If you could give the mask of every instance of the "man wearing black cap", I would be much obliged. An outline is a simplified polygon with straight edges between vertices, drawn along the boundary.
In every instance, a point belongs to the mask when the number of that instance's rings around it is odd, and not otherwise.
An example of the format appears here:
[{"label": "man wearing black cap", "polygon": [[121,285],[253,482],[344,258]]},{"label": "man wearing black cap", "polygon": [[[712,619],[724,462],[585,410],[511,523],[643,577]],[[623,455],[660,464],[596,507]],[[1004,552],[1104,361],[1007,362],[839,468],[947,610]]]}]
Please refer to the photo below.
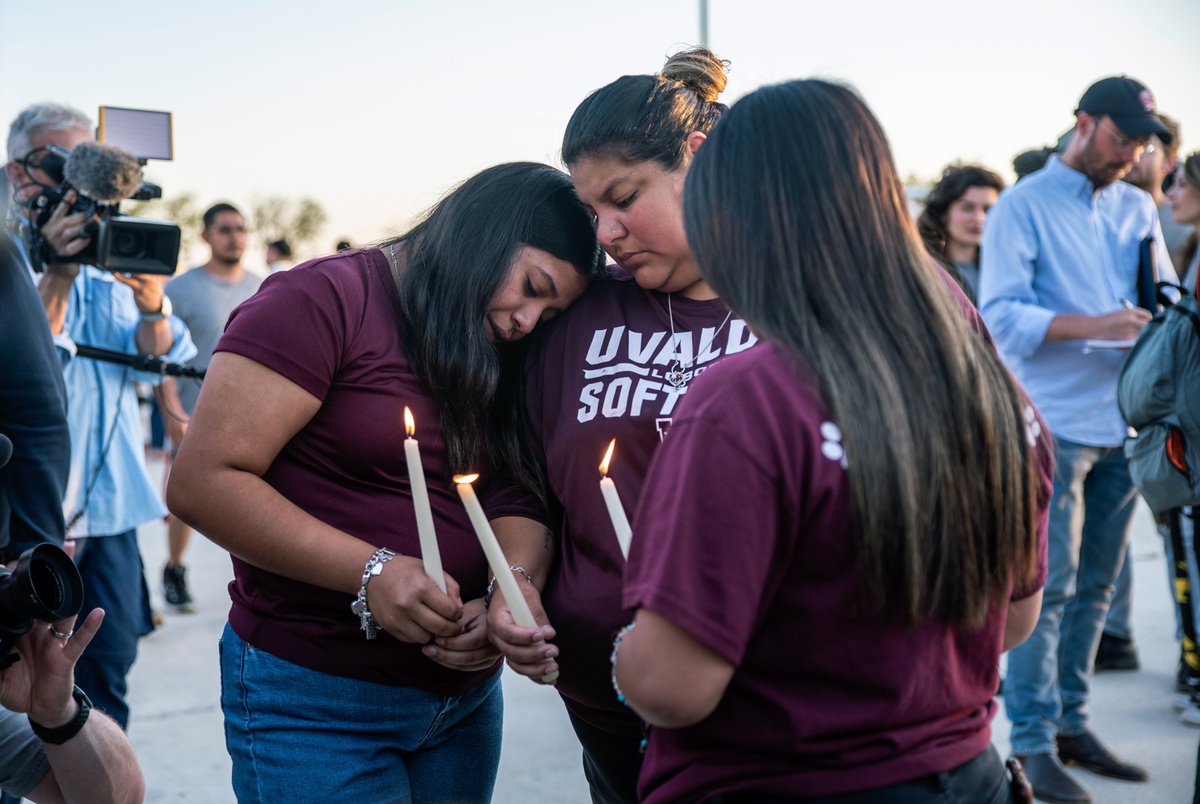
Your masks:
[{"label": "man wearing black cap", "polygon": [[1010,653],[1004,694],[1014,754],[1023,760],[1037,798],[1054,802],[1091,802],[1089,795],[1061,766],[1073,763],[1105,776],[1145,782],[1147,771],[1111,753],[1090,730],[1088,704],[1092,664],[1114,582],[1122,562],[1137,494],[1126,467],[1122,447],[1127,428],[1116,406],[1115,383],[1128,347],[1150,319],[1154,300],[1143,291],[1153,263],[1141,255],[1156,255],[1159,278],[1175,279],[1152,199],[1147,193],[1119,180],[1138,162],[1154,134],[1167,143],[1172,134],[1158,117],[1152,94],[1141,83],[1124,76],[1099,80],[1085,92],[1077,108],[1074,135],[1062,154],[1003,194],[990,213],[983,233],[980,309],[999,346],[1055,435],[1056,469],[1048,533],[1049,567],[1040,619],[1031,638]]}]

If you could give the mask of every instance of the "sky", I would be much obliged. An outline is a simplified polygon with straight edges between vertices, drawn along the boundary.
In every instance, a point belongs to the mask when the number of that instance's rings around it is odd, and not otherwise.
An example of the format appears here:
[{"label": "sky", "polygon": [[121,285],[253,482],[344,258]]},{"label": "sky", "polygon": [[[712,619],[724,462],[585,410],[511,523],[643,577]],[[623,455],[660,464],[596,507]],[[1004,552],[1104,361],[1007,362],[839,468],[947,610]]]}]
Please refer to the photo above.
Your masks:
[{"label": "sky", "polygon": [[[625,74],[658,72],[669,52],[700,41],[700,0],[509,0],[112,0],[45,4],[0,0],[0,117],[6,126],[29,103],[66,102],[95,118],[99,105],[169,111],[173,114],[175,160],[150,162],[144,174],[169,196],[191,192],[203,208],[222,200],[247,208],[264,196],[311,197],[325,208],[330,221],[301,257],[329,252],[339,239],[361,244],[398,233],[463,178],[496,163],[528,159],[558,165],[562,131],[576,105],[590,92]],[[1021,151],[1050,144],[1073,125],[1073,110],[1084,89],[1097,78],[1124,72],[1150,86],[1161,109],[1182,122],[1183,154],[1200,149],[1200,3],[1196,0],[908,0],[708,0],[708,46],[732,63],[724,102],[729,103],[763,85],[801,77],[831,78],[853,85],[881,119],[902,175],[931,180],[954,161],[982,163],[1012,180],[1011,159]],[[248,267],[262,266],[258,245],[243,260]]]}]

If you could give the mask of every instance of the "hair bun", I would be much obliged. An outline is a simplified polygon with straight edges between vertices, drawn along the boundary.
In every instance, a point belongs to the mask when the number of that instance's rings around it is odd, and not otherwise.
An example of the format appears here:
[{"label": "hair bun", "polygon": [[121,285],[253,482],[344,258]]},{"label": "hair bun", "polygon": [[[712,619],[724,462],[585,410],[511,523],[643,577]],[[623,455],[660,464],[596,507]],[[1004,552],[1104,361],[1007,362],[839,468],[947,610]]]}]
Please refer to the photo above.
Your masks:
[{"label": "hair bun", "polygon": [[702,47],[695,47],[684,50],[669,57],[660,74],[665,78],[680,82],[693,91],[703,100],[708,103],[715,103],[726,86],[729,61],[719,58],[709,49]]}]

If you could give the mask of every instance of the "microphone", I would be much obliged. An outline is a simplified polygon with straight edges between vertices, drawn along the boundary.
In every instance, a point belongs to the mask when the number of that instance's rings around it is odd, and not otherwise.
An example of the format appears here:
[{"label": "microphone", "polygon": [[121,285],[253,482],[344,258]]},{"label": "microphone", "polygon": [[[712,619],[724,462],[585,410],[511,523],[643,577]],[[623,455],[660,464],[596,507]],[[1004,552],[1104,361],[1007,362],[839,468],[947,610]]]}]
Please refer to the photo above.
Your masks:
[{"label": "microphone", "polygon": [[0,468],[6,465],[11,457],[13,450],[13,446],[12,441],[6,436],[0,433]]},{"label": "microphone", "polygon": [[109,145],[91,141],[78,144],[70,153],[64,165],[64,177],[83,196],[102,204],[114,205],[138,192],[143,183],[141,167],[136,158],[125,151]]}]

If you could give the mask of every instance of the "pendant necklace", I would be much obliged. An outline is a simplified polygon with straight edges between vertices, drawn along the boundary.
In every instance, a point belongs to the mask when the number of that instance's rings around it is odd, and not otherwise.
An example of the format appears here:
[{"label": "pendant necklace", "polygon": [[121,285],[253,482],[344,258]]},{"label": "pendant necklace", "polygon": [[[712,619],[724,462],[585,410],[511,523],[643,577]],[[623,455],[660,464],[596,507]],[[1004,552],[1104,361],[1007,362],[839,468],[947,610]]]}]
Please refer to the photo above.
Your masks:
[{"label": "pendant necklace", "polygon": [[668,383],[677,391],[685,390],[689,381],[685,374],[685,370],[691,367],[697,358],[711,348],[718,336],[732,316],[732,310],[730,310],[707,344],[701,343],[694,357],[685,363],[680,360],[679,346],[676,337],[671,299],[672,293],[667,293],[668,314],[671,330],[673,355],[665,376]]}]

